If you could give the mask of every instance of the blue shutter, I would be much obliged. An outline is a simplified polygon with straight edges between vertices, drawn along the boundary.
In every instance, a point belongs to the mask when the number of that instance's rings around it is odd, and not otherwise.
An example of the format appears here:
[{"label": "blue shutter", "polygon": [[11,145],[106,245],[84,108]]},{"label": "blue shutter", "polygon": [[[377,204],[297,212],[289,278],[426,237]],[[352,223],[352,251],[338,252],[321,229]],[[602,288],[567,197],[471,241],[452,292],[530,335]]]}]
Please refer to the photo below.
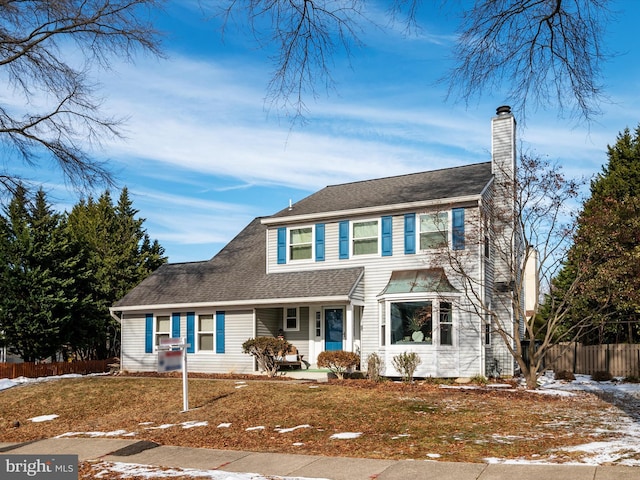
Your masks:
[{"label": "blue shutter", "polygon": [[325,260],[325,224],[315,224],[315,260],[319,262]]},{"label": "blue shutter", "polygon": [[381,218],[382,222],[382,256],[392,256],[392,216],[385,216]]},{"label": "blue shutter", "polygon": [[415,229],[416,217],[415,213],[409,213],[404,216],[405,223],[404,228],[404,242],[405,254],[415,254],[416,250],[416,236]]},{"label": "blue shutter", "polygon": [[154,319],[153,314],[146,314],[145,321],[145,353],[153,353],[153,327]]},{"label": "blue shutter", "polygon": [[186,324],[187,328],[186,342],[190,345],[187,349],[187,353],[195,353],[195,312],[188,312],[186,315],[187,320]]},{"label": "blue shutter", "polygon": [[215,328],[216,340],[216,353],[221,354],[225,353],[225,311],[216,311],[216,324]]},{"label": "blue shutter", "polygon": [[349,221],[343,221],[339,223],[339,259],[349,259]]},{"label": "blue shutter", "polygon": [[172,323],[171,334],[172,338],[180,338],[180,313],[173,313],[172,316]]},{"label": "blue shutter", "polygon": [[277,229],[277,264],[286,264],[286,227],[282,227]]},{"label": "blue shutter", "polygon": [[452,210],[452,242],[454,250],[463,250],[465,247],[465,208],[457,208]]}]

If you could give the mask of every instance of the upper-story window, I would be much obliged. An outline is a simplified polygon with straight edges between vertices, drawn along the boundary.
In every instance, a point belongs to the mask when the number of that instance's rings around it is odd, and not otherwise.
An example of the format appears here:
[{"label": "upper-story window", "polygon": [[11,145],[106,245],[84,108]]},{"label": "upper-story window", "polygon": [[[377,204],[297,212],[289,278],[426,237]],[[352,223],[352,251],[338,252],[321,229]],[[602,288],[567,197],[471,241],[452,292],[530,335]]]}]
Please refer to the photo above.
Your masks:
[{"label": "upper-story window", "polygon": [[369,221],[353,222],[353,255],[378,254],[379,228],[378,221],[376,220]]},{"label": "upper-story window", "polygon": [[420,216],[420,249],[424,250],[444,247],[448,245],[448,212],[440,212],[442,213],[422,214]]},{"label": "upper-story window", "polygon": [[310,259],[312,258],[313,244],[313,235],[312,227],[306,227],[302,228],[289,229],[289,256],[290,260],[297,260]]}]

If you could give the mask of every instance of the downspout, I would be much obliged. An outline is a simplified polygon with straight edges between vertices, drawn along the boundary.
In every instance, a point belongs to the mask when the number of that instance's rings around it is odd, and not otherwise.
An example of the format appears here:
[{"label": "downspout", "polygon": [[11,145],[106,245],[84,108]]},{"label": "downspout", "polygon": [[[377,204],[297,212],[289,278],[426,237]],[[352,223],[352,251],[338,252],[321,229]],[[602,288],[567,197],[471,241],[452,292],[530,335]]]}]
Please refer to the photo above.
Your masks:
[{"label": "downspout", "polygon": [[480,240],[478,243],[478,249],[477,254],[479,259],[480,285],[482,285],[481,294],[481,304],[484,315],[480,317],[479,321],[480,327],[479,343],[480,355],[480,375],[487,377],[486,373],[486,354],[485,333],[486,313],[484,313],[486,308],[486,286],[485,282],[486,278],[486,270],[484,254],[484,244],[486,233],[484,230],[483,205],[483,198],[482,195],[478,201],[478,220],[480,224],[478,230],[480,233]]},{"label": "downspout", "polygon": [[[123,312],[117,312],[115,311],[111,308],[109,308],[109,312],[111,317],[115,320],[121,325],[122,325],[122,319],[121,315],[123,315]],[[123,369],[122,360],[122,350],[123,340],[122,336],[123,334],[122,329],[121,327],[120,334],[120,346],[121,350],[120,355],[120,371],[121,373]],[[120,314],[120,316],[117,315]]]}]

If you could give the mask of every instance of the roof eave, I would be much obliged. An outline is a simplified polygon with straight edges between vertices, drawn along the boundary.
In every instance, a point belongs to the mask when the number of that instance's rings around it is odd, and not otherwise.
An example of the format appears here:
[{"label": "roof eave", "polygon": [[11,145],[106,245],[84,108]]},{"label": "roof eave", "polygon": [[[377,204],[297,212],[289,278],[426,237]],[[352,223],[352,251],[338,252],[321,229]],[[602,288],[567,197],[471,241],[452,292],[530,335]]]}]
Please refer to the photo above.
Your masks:
[{"label": "roof eave", "polygon": [[183,310],[187,309],[236,307],[241,307],[252,308],[256,306],[304,303],[347,303],[351,301],[350,295],[337,295],[335,296],[305,297],[275,298],[239,300],[208,302],[184,303],[176,303],[141,305],[119,306],[110,307],[109,309],[112,314],[116,312],[147,311],[170,309]]}]

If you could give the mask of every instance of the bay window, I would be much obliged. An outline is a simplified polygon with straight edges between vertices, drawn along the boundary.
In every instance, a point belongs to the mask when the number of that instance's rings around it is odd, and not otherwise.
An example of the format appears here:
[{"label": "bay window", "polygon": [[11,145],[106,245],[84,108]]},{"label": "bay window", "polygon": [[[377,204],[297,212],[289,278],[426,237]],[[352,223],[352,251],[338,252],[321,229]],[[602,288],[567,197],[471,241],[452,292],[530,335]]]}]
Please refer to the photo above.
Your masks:
[{"label": "bay window", "polygon": [[436,344],[446,346],[454,345],[452,303],[438,300],[413,300],[409,301],[389,301],[389,313],[390,341],[391,345],[398,344],[429,345]]}]

